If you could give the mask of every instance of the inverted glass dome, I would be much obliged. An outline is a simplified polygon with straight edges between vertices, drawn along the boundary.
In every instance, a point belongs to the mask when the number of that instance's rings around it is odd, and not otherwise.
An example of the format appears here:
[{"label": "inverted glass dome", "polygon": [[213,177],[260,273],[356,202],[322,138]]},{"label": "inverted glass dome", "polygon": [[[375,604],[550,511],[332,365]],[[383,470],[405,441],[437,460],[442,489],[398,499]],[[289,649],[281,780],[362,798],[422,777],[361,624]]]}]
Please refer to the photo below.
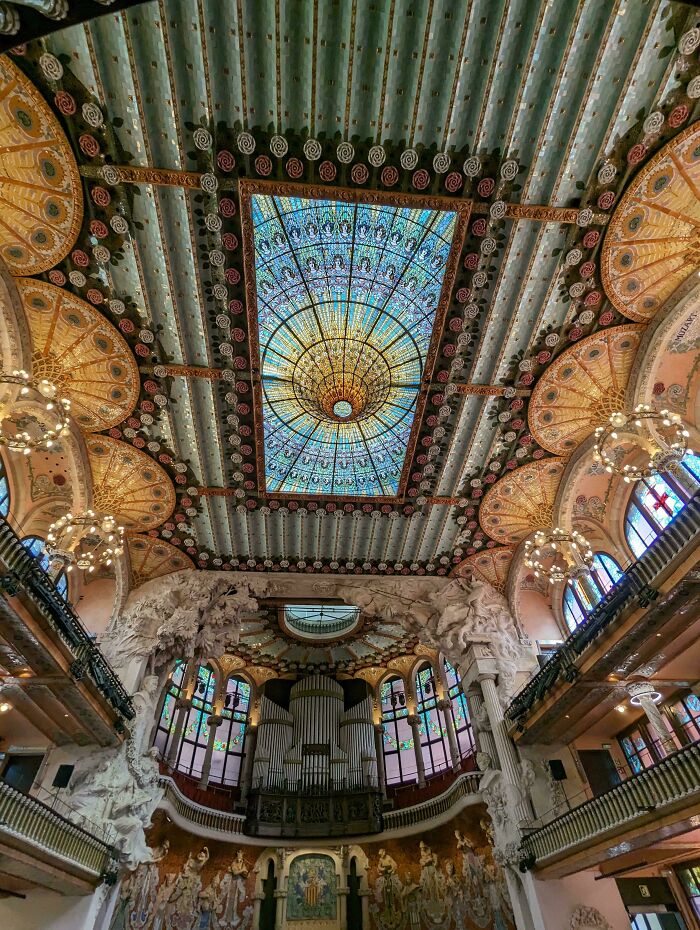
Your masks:
[{"label": "inverted glass dome", "polygon": [[283,612],[283,622],[288,632],[297,637],[305,639],[335,639],[346,635],[353,631],[358,626],[360,617],[360,610],[357,606],[318,604],[316,605],[285,605]]}]

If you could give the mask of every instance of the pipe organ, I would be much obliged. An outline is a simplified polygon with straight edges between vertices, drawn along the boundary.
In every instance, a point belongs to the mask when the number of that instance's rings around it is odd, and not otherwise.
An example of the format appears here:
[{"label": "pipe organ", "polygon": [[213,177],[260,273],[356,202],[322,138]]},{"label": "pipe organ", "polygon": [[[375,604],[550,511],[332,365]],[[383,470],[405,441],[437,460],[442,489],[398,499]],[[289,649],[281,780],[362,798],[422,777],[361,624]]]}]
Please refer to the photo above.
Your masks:
[{"label": "pipe organ", "polygon": [[372,696],[368,695],[349,709],[344,710],[344,690],[338,682],[326,676],[318,674],[299,680],[290,690],[289,711],[267,698],[262,696],[253,771],[253,787],[261,789],[284,789],[330,791],[341,791],[349,789],[378,789],[378,780],[372,711]]}]

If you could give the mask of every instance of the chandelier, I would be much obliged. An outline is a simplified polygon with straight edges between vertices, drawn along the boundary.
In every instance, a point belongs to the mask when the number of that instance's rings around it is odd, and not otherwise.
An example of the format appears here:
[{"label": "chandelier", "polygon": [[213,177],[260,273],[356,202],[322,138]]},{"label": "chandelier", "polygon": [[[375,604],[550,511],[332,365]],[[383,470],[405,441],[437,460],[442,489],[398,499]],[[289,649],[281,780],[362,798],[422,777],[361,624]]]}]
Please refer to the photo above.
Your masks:
[{"label": "chandelier", "polygon": [[546,531],[538,530],[525,544],[524,562],[527,567],[533,570],[536,577],[545,577],[551,583],[576,579],[590,572],[593,562],[594,554],[586,538],[576,530],[568,531],[556,527]]},{"label": "chandelier", "polygon": [[[631,412],[617,411],[612,414],[607,425],[598,427],[595,431],[594,458],[603,464],[606,471],[622,476],[626,482],[635,482],[659,473],[673,471],[678,467],[685,454],[689,451],[687,443],[689,433],[685,428],[679,414],[665,410],[657,411],[648,405],[640,404]],[[639,464],[622,463],[618,450],[622,444],[642,453],[647,457],[645,463]]]},{"label": "chandelier", "polygon": [[[23,370],[16,370],[11,373],[0,372],[0,385],[6,386],[13,385],[19,388],[19,399],[34,401],[34,405],[41,409],[41,414],[21,409],[10,402],[0,401],[0,444],[5,446],[11,451],[21,452],[27,455],[34,451],[47,451],[53,446],[54,442],[68,431],[69,425],[70,401],[59,396],[58,389],[53,382],[45,378],[35,378]],[[6,425],[11,426],[10,430],[6,430]]]},{"label": "chandelier", "polygon": [[61,570],[71,571],[73,567],[92,572],[101,565],[108,565],[124,552],[124,528],[117,524],[115,517],[90,510],[76,516],[69,513],[55,521],[49,528],[46,538],[45,550],[49,559],[50,572],[57,574]]}]

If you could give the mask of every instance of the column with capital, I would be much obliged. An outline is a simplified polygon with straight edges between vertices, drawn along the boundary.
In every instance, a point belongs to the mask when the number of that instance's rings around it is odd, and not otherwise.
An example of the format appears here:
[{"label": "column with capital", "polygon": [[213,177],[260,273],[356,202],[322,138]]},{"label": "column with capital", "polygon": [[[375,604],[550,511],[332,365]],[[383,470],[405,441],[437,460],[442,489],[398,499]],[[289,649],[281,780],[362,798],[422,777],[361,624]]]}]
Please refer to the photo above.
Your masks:
[{"label": "column with capital", "polygon": [[382,723],[374,723],[375,746],[375,750],[377,766],[377,771],[379,787],[383,795],[386,797],[386,774],[384,761],[383,738],[386,728]]},{"label": "column with capital", "polygon": [[633,703],[638,704],[644,712],[651,726],[658,736],[664,755],[675,752],[678,748],[672,736],[664,723],[661,713],[654,700],[654,695],[659,695],[652,682],[643,681],[629,684],[626,689]]},{"label": "column with capital", "polygon": [[421,788],[425,786],[425,768],[421,745],[420,732],[419,728],[421,719],[417,713],[412,713],[405,718],[411,727],[417,768],[418,784]]},{"label": "column with capital", "polygon": [[205,789],[208,785],[211,768],[214,745],[216,737],[216,732],[219,726],[223,721],[222,715],[212,714],[207,718],[208,734],[207,746],[206,747],[199,787]]},{"label": "column with capital", "polygon": [[451,708],[451,699],[444,697],[437,702],[437,708],[442,714],[447,734],[451,761],[453,771],[458,771],[460,767],[460,756]]},{"label": "column with capital", "polygon": [[465,693],[469,713],[475,741],[477,752],[487,755],[491,760],[492,767],[498,767],[498,758],[493,736],[488,728],[479,723],[484,717],[488,718],[484,704],[483,693],[475,682]]},{"label": "column with capital", "polygon": [[449,690],[444,662],[440,658],[437,664],[437,674],[440,685],[440,690],[441,694],[437,706],[442,713],[445,723],[445,727],[447,734],[453,771],[458,771],[460,767],[461,759],[452,712],[452,702],[449,696]]},{"label": "column with capital", "polygon": [[519,799],[515,805],[516,823],[532,820],[532,815],[521,788],[521,775],[516,750],[507,732],[504,718],[496,686],[496,673],[487,672],[478,674],[478,680],[481,685],[497,755],[503,775],[513,786]]},{"label": "column with capital", "polygon": [[196,665],[193,660],[189,660],[183,673],[180,696],[175,702],[176,716],[175,725],[171,734],[171,740],[167,750],[165,758],[168,765],[172,768],[176,763],[182,735],[186,720],[192,705],[190,685],[194,676]]},{"label": "column with capital", "polygon": [[257,726],[251,723],[247,725],[247,730],[244,743],[244,757],[242,763],[242,768],[240,777],[241,799],[241,803],[245,805],[248,794],[252,787],[252,779],[254,759],[257,742]]}]

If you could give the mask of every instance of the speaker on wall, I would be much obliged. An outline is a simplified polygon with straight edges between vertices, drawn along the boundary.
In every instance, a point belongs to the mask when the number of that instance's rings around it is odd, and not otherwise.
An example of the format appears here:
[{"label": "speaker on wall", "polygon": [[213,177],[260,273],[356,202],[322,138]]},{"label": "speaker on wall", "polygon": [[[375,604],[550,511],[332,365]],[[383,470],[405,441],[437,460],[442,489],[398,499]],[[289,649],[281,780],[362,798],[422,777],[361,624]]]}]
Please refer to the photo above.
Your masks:
[{"label": "speaker on wall", "polygon": [[567,774],[563,762],[559,759],[550,759],[548,763],[552,777],[556,781],[562,781],[567,779]]},{"label": "speaker on wall", "polygon": [[63,764],[58,767],[51,786],[60,789],[67,787],[74,770],[74,765],[68,764]]}]

